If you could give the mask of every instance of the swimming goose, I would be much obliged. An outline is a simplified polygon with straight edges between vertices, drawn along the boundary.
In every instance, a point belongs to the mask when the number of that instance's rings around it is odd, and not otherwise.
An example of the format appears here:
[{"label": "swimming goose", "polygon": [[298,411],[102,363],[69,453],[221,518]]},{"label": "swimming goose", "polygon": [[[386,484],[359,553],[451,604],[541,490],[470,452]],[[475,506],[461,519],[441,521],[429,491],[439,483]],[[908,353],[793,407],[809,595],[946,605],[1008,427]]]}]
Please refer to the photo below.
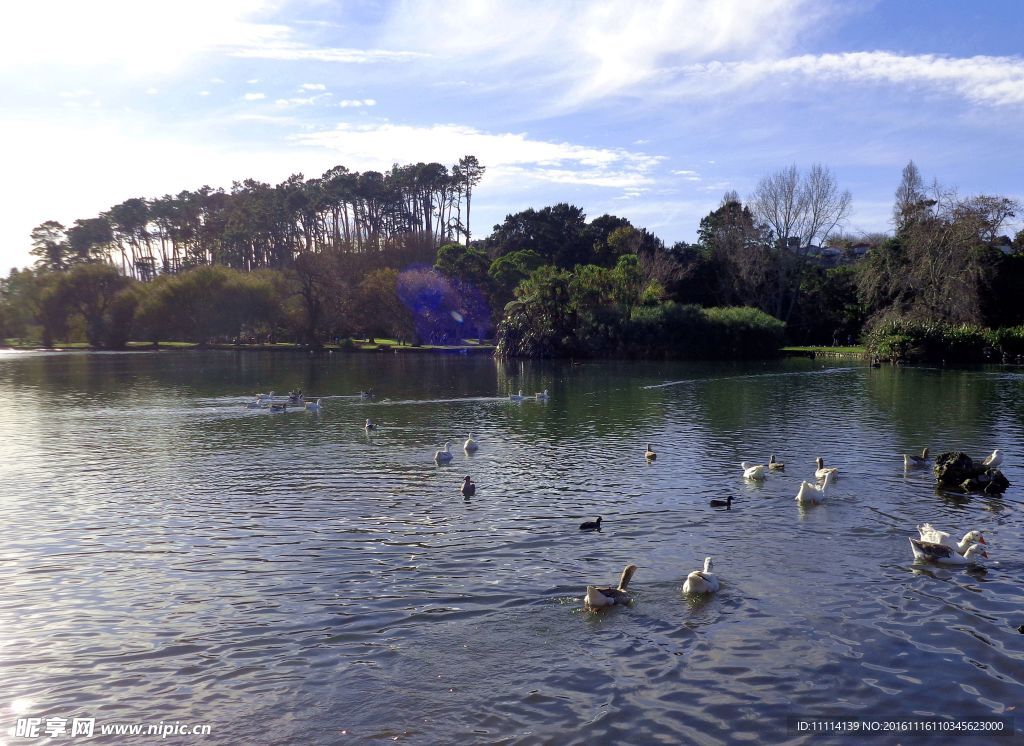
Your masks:
[{"label": "swimming goose", "polygon": [[546,388],[543,392],[539,392],[535,394],[535,399],[539,401],[548,401],[549,397],[548,391]]},{"label": "swimming goose", "polygon": [[306,402],[305,406],[306,410],[315,412],[319,412],[323,410],[322,400],[318,398],[315,402]]},{"label": "swimming goose", "polygon": [[616,605],[626,605],[632,602],[632,598],[626,591],[628,584],[636,570],[638,566],[631,564],[624,568],[617,587],[609,587],[587,586],[584,602],[586,606],[593,609]]},{"label": "swimming goose", "polygon": [[519,390],[518,394],[510,394],[508,398],[512,401],[523,401],[525,398],[522,393],[522,390]]},{"label": "swimming goose", "polygon": [[815,474],[816,479],[825,479],[827,474],[832,474],[833,479],[838,479],[838,469],[834,467],[824,467],[824,462],[822,457],[817,457],[816,462],[817,468]]},{"label": "swimming goose", "polygon": [[755,465],[750,464],[744,461],[740,463],[743,470],[743,475],[745,479],[754,480],[760,480],[765,478],[765,467],[763,464]]},{"label": "swimming goose", "polygon": [[590,521],[582,523],[579,527],[580,530],[589,531],[601,531],[601,525],[602,519],[599,515],[595,521]]},{"label": "swimming goose", "polygon": [[731,510],[731,504],[733,500],[733,496],[727,496],[726,500],[718,499],[713,499],[709,501],[709,505],[713,507],[724,507],[728,510]]},{"label": "swimming goose", "polygon": [[777,462],[774,454],[772,454],[768,466],[769,470],[785,470],[785,463]]},{"label": "swimming goose", "polygon": [[904,469],[923,467],[927,465],[929,458],[929,448],[925,447],[922,451],[920,456],[917,456],[909,454],[904,454]]},{"label": "swimming goose", "polygon": [[434,460],[439,463],[449,463],[453,458],[453,454],[449,451],[450,441],[446,441],[443,449],[435,452]]},{"label": "swimming goose", "polygon": [[819,485],[806,481],[802,482],[800,488],[796,497],[796,501],[801,504],[820,504],[824,502],[827,496],[827,491],[831,482],[835,477],[834,473],[829,472],[825,475],[823,484]]},{"label": "swimming goose", "polygon": [[477,451],[479,447],[477,442],[473,438],[472,432],[470,432],[468,437],[464,444],[464,450],[468,452],[473,452]]},{"label": "swimming goose", "polygon": [[719,579],[711,573],[712,565],[712,557],[706,557],[704,563],[704,570],[690,572],[682,588],[684,593],[692,593],[701,594],[714,593],[718,591],[720,587]]},{"label": "swimming goose", "polygon": [[942,564],[964,566],[962,565],[981,564],[981,558],[988,558],[988,554],[980,544],[972,544],[961,556],[952,548],[938,543],[926,542],[908,536],[915,559],[931,561]]},{"label": "swimming goose", "polygon": [[359,392],[359,398],[362,400],[367,400],[372,399],[374,395],[372,389],[367,389],[369,390],[364,390]]},{"label": "swimming goose", "polygon": [[995,468],[1001,465],[1003,461],[1003,458],[998,448],[982,462],[983,466],[990,468]]},{"label": "swimming goose", "polygon": [[377,425],[370,419],[366,419],[364,427],[365,431],[373,431],[377,429]]},{"label": "swimming goose", "polygon": [[645,458],[649,461],[656,460],[657,454],[653,451],[650,443],[647,444],[647,449],[645,453]]},{"label": "swimming goose", "polygon": [[930,523],[925,523],[918,526],[919,536],[921,542],[941,544],[952,549],[962,556],[973,543],[987,544],[981,532],[976,530],[968,531],[958,543],[946,532],[935,529]]},{"label": "swimming goose", "polygon": [[461,492],[464,497],[470,497],[476,494],[476,485],[467,474],[461,487]]}]

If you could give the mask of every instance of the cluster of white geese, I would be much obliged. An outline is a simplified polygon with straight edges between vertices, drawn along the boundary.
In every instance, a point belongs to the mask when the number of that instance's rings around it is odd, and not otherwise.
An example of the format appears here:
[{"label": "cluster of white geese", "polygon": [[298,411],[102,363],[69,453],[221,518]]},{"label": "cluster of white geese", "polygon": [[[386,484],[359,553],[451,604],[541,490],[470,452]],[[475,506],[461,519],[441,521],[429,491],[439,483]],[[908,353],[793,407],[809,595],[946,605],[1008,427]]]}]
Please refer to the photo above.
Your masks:
[{"label": "cluster of white geese", "polygon": [[[953,539],[949,533],[936,529],[929,522],[917,526],[918,537],[908,537],[916,560],[955,566],[976,565],[988,557],[986,540],[981,532],[973,529],[967,532],[959,542]],[[588,585],[583,599],[585,608],[593,610],[611,606],[632,604],[632,598],[627,587],[638,567],[630,563],[624,569],[616,586]],[[838,468],[825,466],[822,457],[816,459],[815,482],[803,481],[795,499],[799,504],[819,504],[824,501],[830,484],[838,478]],[[712,558],[706,556],[702,570],[694,570],[688,574],[682,588],[684,594],[711,594],[720,590],[721,584],[717,576],[712,573]],[[741,463],[744,480],[764,480],[768,472],[784,470],[785,465],[777,461],[773,453],[768,464]],[[924,448],[920,456],[904,454],[905,469],[924,467],[929,463],[929,448]],[[985,467],[996,468],[1004,462],[998,448],[982,462]],[[580,530],[600,530],[602,518],[598,517],[596,521],[582,524]],[[731,508],[732,496],[724,500],[711,500],[711,506]],[[655,461],[657,456],[648,442],[645,458],[649,462]]]}]

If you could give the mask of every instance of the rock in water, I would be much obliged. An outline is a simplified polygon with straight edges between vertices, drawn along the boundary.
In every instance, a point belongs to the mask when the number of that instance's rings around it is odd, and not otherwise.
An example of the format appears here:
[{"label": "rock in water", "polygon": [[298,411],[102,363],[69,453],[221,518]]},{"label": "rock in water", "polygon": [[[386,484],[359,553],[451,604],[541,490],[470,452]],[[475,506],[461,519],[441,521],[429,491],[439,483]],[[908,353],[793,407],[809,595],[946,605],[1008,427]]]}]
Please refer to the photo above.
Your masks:
[{"label": "rock in water", "polygon": [[965,492],[983,492],[987,494],[1002,494],[1009,486],[1009,482],[999,469],[986,467],[980,463],[976,463],[964,452],[945,452],[935,458],[934,472],[938,485],[943,488],[961,490]]}]

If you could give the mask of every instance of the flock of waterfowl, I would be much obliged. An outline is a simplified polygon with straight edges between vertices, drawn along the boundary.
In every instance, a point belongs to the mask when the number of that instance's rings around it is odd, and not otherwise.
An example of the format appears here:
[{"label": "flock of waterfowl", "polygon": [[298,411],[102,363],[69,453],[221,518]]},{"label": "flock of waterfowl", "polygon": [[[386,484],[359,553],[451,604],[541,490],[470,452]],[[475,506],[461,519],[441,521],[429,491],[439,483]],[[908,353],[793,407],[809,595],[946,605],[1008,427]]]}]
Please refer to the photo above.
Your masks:
[{"label": "flock of waterfowl", "polygon": [[[970,529],[958,543],[948,534],[925,523],[918,526],[919,537],[909,537],[914,559],[956,566],[979,564],[982,558],[987,558],[986,542],[980,531]],[[616,586],[588,585],[583,601],[586,608],[593,609],[632,603],[627,587],[638,567],[630,563],[624,569]],[[816,457],[815,462],[814,482],[802,480],[795,499],[800,505],[818,505],[825,501],[830,487],[839,477],[839,468],[825,465],[822,457]],[[286,398],[273,393],[257,395],[246,407],[284,411],[289,407],[299,407],[316,412],[323,411],[322,400],[306,401],[302,391],[291,391]],[[712,557],[705,557],[703,569],[689,572],[681,590],[688,594],[709,594],[717,592],[722,584],[712,572]],[[740,463],[744,480],[763,481],[768,473],[785,470],[785,465],[772,454],[767,464]],[[926,446],[919,455],[903,454],[905,469],[921,468],[929,464],[929,450]],[[509,401],[520,402],[530,399],[548,402],[549,394],[546,389],[529,397],[520,391],[509,395]],[[441,449],[433,453],[436,464],[450,464],[454,457],[447,440]],[[468,474],[461,483],[460,492],[467,498],[476,494],[476,485]],[[997,449],[983,461],[983,466],[996,468],[1004,461]],[[602,517],[598,516],[595,521],[584,522],[578,527],[583,531],[601,531]],[[711,499],[710,506],[730,510],[733,502],[732,495],[722,499]],[[480,448],[471,431],[462,448],[468,453],[474,453]],[[649,442],[644,455],[649,464],[657,459],[657,455]],[[378,429],[377,423],[367,418],[363,427],[368,433]],[[373,398],[372,390],[358,392],[359,399],[366,400]]]},{"label": "flock of waterfowl", "polygon": [[[970,529],[958,543],[947,533],[934,528],[929,522],[918,526],[918,537],[909,537],[915,560],[955,566],[977,565],[989,557],[986,548],[987,542],[980,531]],[[633,600],[628,591],[628,585],[638,566],[631,564],[626,566],[616,586],[587,586],[584,601],[585,607],[593,610],[616,605],[629,605]],[[815,482],[802,481],[795,500],[802,505],[814,505],[824,503],[830,485],[840,477],[838,467],[825,466],[823,459],[819,456],[815,461]],[[687,594],[713,594],[721,588],[720,580],[712,572],[712,558],[706,556],[703,569],[689,572],[681,590]],[[774,453],[767,464],[741,463],[743,478],[752,481],[764,480],[768,472],[784,470],[785,464],[777,461]],[[906,469],[923,467],[929,464],[929,448],[924,448],[920,456],[904,454],[904,465]],[[1003,463],[1002,456],[997,448],[982,464],[987,467],[996,467]],[[733,497],[729,496],[724,499],[712,499],[709,504],[713,507],[731,509]],[[586,531],[600,531],[602,519],[599,515],[596,520],[583,523],[579,528]],[[649,463],[657,457],[649,442],[644,456]]]}]

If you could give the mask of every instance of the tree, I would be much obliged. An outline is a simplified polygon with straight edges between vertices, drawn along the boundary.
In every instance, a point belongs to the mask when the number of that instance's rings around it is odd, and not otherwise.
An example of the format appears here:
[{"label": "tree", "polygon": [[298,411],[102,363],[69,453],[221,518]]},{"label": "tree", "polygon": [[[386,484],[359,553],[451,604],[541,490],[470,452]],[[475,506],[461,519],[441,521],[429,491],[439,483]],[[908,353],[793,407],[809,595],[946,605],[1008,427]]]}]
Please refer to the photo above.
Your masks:
[{"label": "tree", "polygon": [[901,181],[895,193],[895,200],[893,208],[893,221],[897,231],[901,231],[920,214],[921,210],[927,206],[923,180],[917,167],[912,160],[907,163],[902,172]]},{"label": "tree", "polygon": [[481,165],[475,156],[467,155],[460,159],[457,168],[456,177],[466,198],[466,213],[465,228],[466,246],[469,246],[471,237],[470,224],[470,215],[472,192],[475,186],[479,184],[486,169]]},{"label": "tree", "polygon": [[784,321],[788,319],[800,294],[801,275],[807,264],[808,250],[816,240],[819,244],[826,241],[830,233],[843,223],[850,213],[851,196],[848,190],[840,192],[834,176],[828,168],[815,163],[804,177],[794,165],[761,179],[751,200],[752,211],[757,220],[770,231],[773,249],[772,264],[774,279],[772,315]]},{"label": "tree", "polygon": [[35,265],[38,269],[57,271],[62,271],[68,268],[68,257],[69,249],[64,226],[60,222],[49,220],[35,227],[31,233],[32,248],[30,253],[38,258]]},{"label": "tree", "polygon": [[115,267],[107,264],[91,263],[76,266],[61,276],[47,299],[53,311],[61,310],[64,316],[73,313],[80,314],[85,321],[86,337],[90,345],[97,347],[120,348],[130,339],[131,326],[134,316],[136,300],[128,291],[132,283],[131,279],[120,275]]}]

